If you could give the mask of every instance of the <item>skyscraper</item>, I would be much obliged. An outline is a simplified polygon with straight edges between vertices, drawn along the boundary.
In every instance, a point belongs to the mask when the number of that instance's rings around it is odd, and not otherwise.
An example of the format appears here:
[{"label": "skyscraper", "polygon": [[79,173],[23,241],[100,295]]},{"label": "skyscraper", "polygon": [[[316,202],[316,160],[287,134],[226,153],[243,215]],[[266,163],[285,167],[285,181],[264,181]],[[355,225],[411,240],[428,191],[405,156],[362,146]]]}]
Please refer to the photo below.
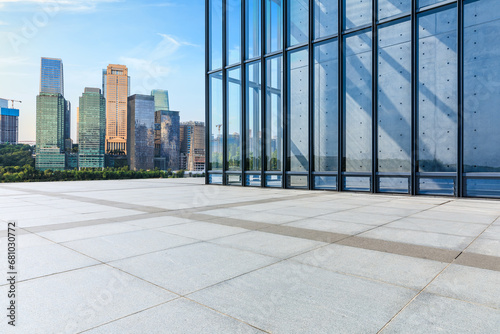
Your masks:
[{"label": "skyscraper", "polygon": [[64,95],[63,63],[61,59],[53,58],[42,57],[41,60],[40,92],[40,93],[59,94]]},{"label": "skyscraper", "polygon": [[180,169],[192,171],[203,171],[205,168],[205,126],[203,122],[195,122],[192,121],[181,123],[180,128]]},{"label": "skyscraper", "polygon": [[[165,169],[179,170],[180,144],[180,119],[178,111],[160,110],[155,111],[155,122],[157,125],[157,129],[155,132],[155,145],[158,149],[158,158],[165,158]],[[156,103],[156,96],[155,101]]]},{"label": "skyscraper", "polygon": [[130,80],[127,67],[123,65],[116,65],[110,64],[107,68],[107,70],[103,70],[103,91],[105,95],[106,103],[106,153],[122,153],[127,154],[127,98],[129,94]]},{"label": "skyscraper", "polygon": [[105,100],[99,88],[85,88],[84,92],[79,99],[78,125],[79,151],[79,162],[78,164],[80,168],[103,168],[105,159],[105,137],[106,121]]},{"label": "skyscraper", "polygon": [[18,140],[18,123],[19,111],[18,109],[8,108],[8,101],[0,98],[0,144],[8,143],[13,144],[17,144]]},{"label": "skyscraper", "polygon": [[154,96],[155,102],[155,111],[161,110],[165,110],[166,111],[170,110],[169,105],[169,101],[168,92],[167,90],[155,89],[156,90],[152,90],[151,95]]},{"label": "skyscraper", "polygon": [[36,108],[36,168],[43,170],[49,169],[56,170],[64,170],[66,167],[66,162],[65,145],[66,139],[70,139],[70,120],[71,106],[69,102],[64,99],[64,91],[63,68],[62,60],[53,58],[41,58],[40,93],[37,97]]},{"label": "skyscraper", "polygon": [[128,150],[127,156],[129,164],[131,170],[137,170],[141,169],[148,170],[154,169],[154,137],[155,125],[154,96],[136,94],[128,98],[127,144]]}]

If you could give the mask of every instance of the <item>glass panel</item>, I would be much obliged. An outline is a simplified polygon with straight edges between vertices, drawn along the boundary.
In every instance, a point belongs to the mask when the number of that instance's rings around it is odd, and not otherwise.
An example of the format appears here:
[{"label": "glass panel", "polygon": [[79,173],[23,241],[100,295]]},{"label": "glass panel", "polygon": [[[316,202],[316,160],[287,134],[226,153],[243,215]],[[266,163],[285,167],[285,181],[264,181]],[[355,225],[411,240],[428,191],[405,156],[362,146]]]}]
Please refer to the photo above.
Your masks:
[{"label": "glass panel", "polygon": [[210,174],[209,177],[209,183],[212,184],[221,184],[223,183],[223,179],[222,174]]},{"label": "glass panel", "polygon": [[344,177],[344,190],[349,191],[370,191],[371,187],[371,178],[369,177]]},{"label": "glass panel", "polygon": [[345,8],[345,24],[344,22],[345,29],[349,29],[372,23],[372,0],[343,0]]},{"label": "glass panel", "polygon": [[246,79],[247,77],[246,87],[247,91],[246,96],[247,100],[246,105],[246,132],[247,170],[252,170],[256,171],[261,170],[261,97],[260,62],[257,62],[246,65]]},{"label": "glass panel", "polygon": [[419,178],[419,186],[418,193],[425,195],[454,195],[455,191],[455,180],[452,178],[447,179],[439,178],[435,179],[425,178]]},{"label": "glass panel", "polygon": [[241,108],[242,104],[241,99],[241,71],[239,67],[227,71],[227,111],[228,115],[227,122],[228,120],[227,145],[227,166],[228,170],[241,170]]},{"label": "glass panel", "polygon": [[466,196],[477,197],[500,197],[500,179],[466,179]]},{"label": "glass panel", "polygon": [[210,70],[216,69],[222,67],[222,4],[222,0],[209,0],[209,58],[210,56],[209,64]]},{"label": "glass panel", "polygon": [[418,66],[419,70],[418,93],[418,166],[420,172],[447,172],[456,171],[457,153],[457,35],[456,31],[457,23],[457,8],[451,8],[446,10],[434,11],[418,17]]},{"label": "glass panel", "polygon": [[380,192],[401,193],[408,193],[409,191],[409,178],[396,178],[383,177],[379,178],[379,187],[378,191]]},{"label": "glass panel", "polygon": [[246,185],[249,186],[261,186],[261,176],[259,175],[246,175]]},{"label": "glass panel", "polygon": [[266,59],[266,113],[266,170],[273,171],[281,171],[282,165],[282,143],[283,137],[282,126],[283,122],[282,107],[282,56],[271,58]]},{"label": "glass panel", "polygon": [[288,2],[288,46],[291,46],[299,44],[308,42],[308,31],[309,29],[308,24],[309,20],[308,19],[309,14],[308,7],[308,0],[296,0]]},{"label": "glass panel", "polygon": [[464,172],[500,172],[500,113],[498,109],[500,103],[500,1],[496,0],[483,0],[465,2],[464,13],[464,23],[465,27],[464,38]]},{"label": "glass panel", "polygon": [[248,59],[260,56],[261,50],[261,0],[246,0],[246,58]]},{"label": "glass panel", "polygon": [[283,33],[282,29],[283,23],[283,13],[282,0],[266,0],[266,42],[266,53],[269,53],[283,49]]},{"label": "glass panel", "polygon": [[411,28],[410,21],[406,21],[379,28],[378,60],[378,172],[411,172]]},{"label": "glass panel", "polygon": [[332,190],[336,190],[337,188],[337,177],[335,176],[315,176],[314,179],[314,188],[317,189]]},{"label": "glass panel", "polygon": [[338,30],[338,0],[325,0],[319,1],[315,0],[314,3],[314,34],[315,38],[318,38],[326,36],[333,35],[337,34]]},{"label": "glass panel", "polygon": [[411,0],[378,0],[378,18],[379,20],[403,13],[411,11]]},{"label": "glass panel", "polygon": [[338,44],[337,39],[327,43],[316,45],[314,48],[314,58],[315,62],[314,77],[314,139],[315,171],[338,171]]},{"label": "glass panel", "polygon": [[209,155],[210,153],[209,162],[209,170],[222,170],[223,150],[223,143],[222,124],[223,116],[222,76],[222,72],[211,74],[209,79],[210,99],[210,108],[209,112],[210,122],[210,146]]},{"label": "glass panel", "polygon": [[308,176],[304,175],[291,175],[287,177],[287,187],[292,188],[307,188],[308,184]]},{"label": "glass panel", "polygon": [[418,8],[421,8],[427,6],[432,5],[443,2],[449,2],[453,0],[418,0]]},{"label": "glass panel", "polygon": [[227,11],[226,12],[226,22],[227,28],[226,32],[227,44],[227,65],[237,63],[241,61],[241,0],[226,0]]},{"label": "glass panel", "polygon": [[290,171],[308,171],[309,168],[308,153],[309,133],[308,128],[308,50],[300,50],[289,53],[289,74],[288,123],[289,127],[288,140],[288,162]]},{"label": "glass panel", "polygon": [[282,186],[282,175],[266,175],[266,181],[265,179],[266,184],[266,187],[277,187],[281,188]]},{"label": "glass panel", "polygon": [[237,185],[241,186],[242,184],[241,174],[229,174],[225,177],[227,177],[227,185]]},{"label": "glass panel", "polygon": [[344,170],[350,172],[371,172],[372,148],[372,77],[371,68],[372,64],[371,47],[371,32],[358,33],[345,38],[345,63],[344,74],[345,90],[344,94],[345,98],[344,120],[345,140],[345,163]]}]

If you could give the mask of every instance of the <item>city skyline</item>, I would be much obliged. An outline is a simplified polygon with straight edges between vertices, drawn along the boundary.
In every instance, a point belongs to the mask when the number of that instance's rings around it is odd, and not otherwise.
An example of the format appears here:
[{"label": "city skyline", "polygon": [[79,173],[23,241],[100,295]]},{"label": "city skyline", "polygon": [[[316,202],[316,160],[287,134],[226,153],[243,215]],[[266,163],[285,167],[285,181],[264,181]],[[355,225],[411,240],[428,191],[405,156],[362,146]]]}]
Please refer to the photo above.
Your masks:
[{"label": "city skyline", "polygon": [[[0,97],[20,100],[19,141],[35,141],[36,111],[36,96],[39,90],[39,67],[41,57],[61,58],[64,62],[65,96],[74,106],[78,106],[78,99],[85,87],[102,87],[102,70],[109,64],[122,64],[128,67],[131,80],[130,94],[149,94],[152,89],[167,89],[171,96],[171,107],[182,112],[182,120],[203,120],[204,104],[204,83],[203,79],[204,61],[204,38],[203,33],[204,1],[194,1],[187,4],[181,0],[165,1],[75,1],[70,3],[57,1],[41,2],[31,0],[15,2],[0,0],[0,6],[7,15],[0,17],[0,44],[4,46],[0,51]],[[71,138],[76,139],[76,121],[71,123]],[[76,120],[76,108],[72,109],[72,119]],[[127,24],[133,20],[133,25]],[[90,26],[89,19],[93,22]]]}]

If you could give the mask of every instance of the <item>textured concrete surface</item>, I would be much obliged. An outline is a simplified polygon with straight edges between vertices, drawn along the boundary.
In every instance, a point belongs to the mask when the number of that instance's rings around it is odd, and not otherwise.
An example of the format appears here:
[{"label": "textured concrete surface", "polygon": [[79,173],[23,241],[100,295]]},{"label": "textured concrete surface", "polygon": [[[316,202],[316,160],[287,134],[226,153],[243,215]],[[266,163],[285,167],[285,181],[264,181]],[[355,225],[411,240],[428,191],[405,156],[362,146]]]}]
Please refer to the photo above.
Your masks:
[{"label": "textured concrete surface", "polygon": [[201,179],[172,179],[168,180],[137,180],[0,184],[0,309],[8,307],[7,260],[7,221],[17,222],[17,328],[7,325],[6,313],[0,317],[0,333],[353,333],[497,333],[500,325],[500,201],[433,197],[419,197],[273,189],[204,186]]}]

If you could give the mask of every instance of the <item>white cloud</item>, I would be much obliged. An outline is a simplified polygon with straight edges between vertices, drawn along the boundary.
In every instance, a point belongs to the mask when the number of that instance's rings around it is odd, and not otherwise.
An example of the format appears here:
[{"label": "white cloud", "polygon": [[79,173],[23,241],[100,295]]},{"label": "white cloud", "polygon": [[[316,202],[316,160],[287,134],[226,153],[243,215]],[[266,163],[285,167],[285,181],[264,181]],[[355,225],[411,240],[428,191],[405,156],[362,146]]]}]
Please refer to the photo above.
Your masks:
[{"label": "white cloud", "polygon": [[[10,25],[8,23],[4,21],[0,21],[0,26]],[[0,7],[1,9],[1,5]]]},{"label": "white cloud", "polygon": [[53,9],[57,8],[57,11],[84,12],[94,11],[99,4],[106,3],[120,2],[123,0],[0,0],[0,8],[7,6],[5,5],[15,4],[32,5],[47,6]]}]

